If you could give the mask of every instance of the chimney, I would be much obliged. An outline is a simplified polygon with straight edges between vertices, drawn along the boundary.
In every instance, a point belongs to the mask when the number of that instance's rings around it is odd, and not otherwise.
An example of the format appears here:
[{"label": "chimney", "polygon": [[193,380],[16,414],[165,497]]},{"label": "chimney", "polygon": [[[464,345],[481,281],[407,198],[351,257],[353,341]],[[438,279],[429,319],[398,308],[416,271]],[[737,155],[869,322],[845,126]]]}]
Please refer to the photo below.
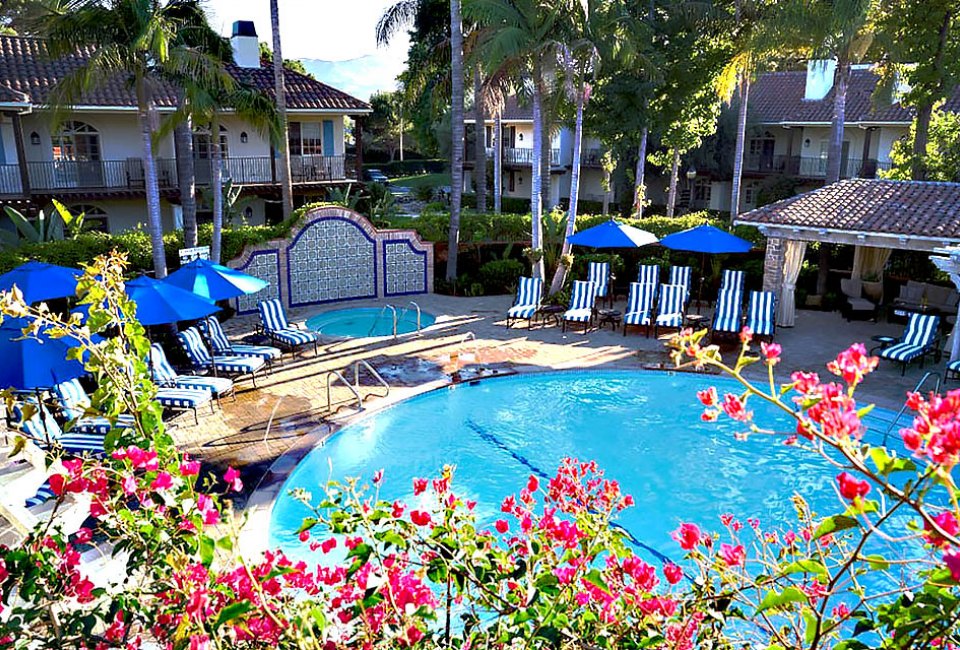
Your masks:
[{"label": "chimney", "polygon": [[233,25],[231,43],[234,61],[236,65],[242,68],[260,68],[260,52],[256,29],[253,21],[236,21]]},{"label": "chimney", "polygon": [[807,64],[807,71],[804,100],[822,100],[829,92],[833,85],[836,66],[836,60],[810,60]]}]

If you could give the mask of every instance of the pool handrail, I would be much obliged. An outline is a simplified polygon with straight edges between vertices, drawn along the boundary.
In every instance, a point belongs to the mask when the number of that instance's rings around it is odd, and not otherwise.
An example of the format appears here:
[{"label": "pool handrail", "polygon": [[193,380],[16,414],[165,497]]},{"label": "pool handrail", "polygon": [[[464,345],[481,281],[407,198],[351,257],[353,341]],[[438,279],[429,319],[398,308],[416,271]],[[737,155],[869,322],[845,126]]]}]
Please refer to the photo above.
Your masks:
[{"label": "pool handrail", "polygon": [[421,320],[422,312],[420,307],[415,301],[411,301],[408,303],[416,308],[417,318],[416,322],[417,328],[417,333],[419,334],[422,328],[421,324]]},{"label": "pool handrail", "polygon": [[332,370],[327,372],[324,376],[326,387],[327,404],[326,411],[330,414],[338,412],[344,405],[349,404],[349,401],[345,404],[338,407],[335,411],[331,410],[332,402],[331,388],[333,383],[331,379],[338,381],[344,385],[354,396],[357,402],[358,411],[364,411],[363,401],[357,389],[337,370]]},{"label": "pool handrail", "polygon": [[370,363],[362,359],[356,362],[353,367],[354,371],[354,384],[357,394],[359,394],[360,388],[359,379],[361,367],[365,368],[377,382],[378,381],[387,391],[381,395],[372,394],[368,396],[385,397],[389,395],[391,388],[389,384],[375,368]]},{"label": "pool handrail", "polygon": [[[927,371],[919,381],[911,392],[915,393],[919,393],[921,388],[931,376],[936,379],[933,392],[939,393],[942,380],[940,374],[933,371]],[[895,416],[888,426],[883,437],[883,445],[886,446],[890,432],[898,423],[901,417],[907,408],[907,401],[900,408]]]},{"label": "pool handrail", "polygon": [[388,308],[392,313],[392,334],[394,339],[397,339],[398,329],[398,316],[396,308],[394,305],[388,303],[384,305],[373,324],[368,332],[367,337],[372,336],[374,330],[377,324]]}]

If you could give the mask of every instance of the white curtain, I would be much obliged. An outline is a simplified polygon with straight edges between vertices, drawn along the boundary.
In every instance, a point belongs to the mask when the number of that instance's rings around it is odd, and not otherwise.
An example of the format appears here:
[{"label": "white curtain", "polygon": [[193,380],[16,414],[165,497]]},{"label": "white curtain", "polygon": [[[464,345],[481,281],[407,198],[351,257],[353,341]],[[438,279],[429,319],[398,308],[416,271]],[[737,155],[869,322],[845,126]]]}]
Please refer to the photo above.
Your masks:
[{"label": "white curtain", "polygon": [[782,291],[779,300],[777,324],[782,327],[792,327],[795,323],[795,294],[796,284],[801,268],[807,245],[805,241],[785,240],[784,245],[784,257]]},{"label": "white curtain", "polygon": [[882,279],[882,273],[890,257],[892,250],[888,248],[883,248],[856,246],[853,265],[852,277],[856,279],[867,279],[871,281]]}]

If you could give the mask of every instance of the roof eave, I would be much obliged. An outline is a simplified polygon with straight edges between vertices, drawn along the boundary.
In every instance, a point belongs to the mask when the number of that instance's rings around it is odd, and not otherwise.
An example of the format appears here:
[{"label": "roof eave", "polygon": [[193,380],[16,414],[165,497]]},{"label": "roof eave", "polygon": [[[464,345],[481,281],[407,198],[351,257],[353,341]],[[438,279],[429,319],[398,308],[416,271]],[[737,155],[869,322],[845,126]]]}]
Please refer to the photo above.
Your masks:
[{"label": "roof eave", "polygon": [[927,250],[960,244],[960,238],[940,237],[932,237],[927,235],[865,231],[846,229],[768,223],[738,219],[732,223],[736,226],[751,226],[757,228],[765,237],[809,241],[825,241],[835,244],[837,239],[845,239],[842,243],[899,249]]}]

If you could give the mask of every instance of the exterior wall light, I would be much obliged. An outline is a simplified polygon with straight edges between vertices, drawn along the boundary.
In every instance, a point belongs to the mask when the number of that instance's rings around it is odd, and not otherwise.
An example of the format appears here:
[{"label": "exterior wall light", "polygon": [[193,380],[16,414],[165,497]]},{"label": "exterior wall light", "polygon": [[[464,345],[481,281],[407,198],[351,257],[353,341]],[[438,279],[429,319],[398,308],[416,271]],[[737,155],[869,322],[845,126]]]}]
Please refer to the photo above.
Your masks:
[{"label": "exterior wall light", "polygon": [[31,133],[30,138],[31,145],[35,146],[39,146],[41,144],[41,140],[39,134],[35,131]]},{"label": "exterior wall light", "polygon": [[241,143],[245,143],[244,144],[248,142],[248,136],[247,132],[243,131],[240,135],[240,139]]}]

